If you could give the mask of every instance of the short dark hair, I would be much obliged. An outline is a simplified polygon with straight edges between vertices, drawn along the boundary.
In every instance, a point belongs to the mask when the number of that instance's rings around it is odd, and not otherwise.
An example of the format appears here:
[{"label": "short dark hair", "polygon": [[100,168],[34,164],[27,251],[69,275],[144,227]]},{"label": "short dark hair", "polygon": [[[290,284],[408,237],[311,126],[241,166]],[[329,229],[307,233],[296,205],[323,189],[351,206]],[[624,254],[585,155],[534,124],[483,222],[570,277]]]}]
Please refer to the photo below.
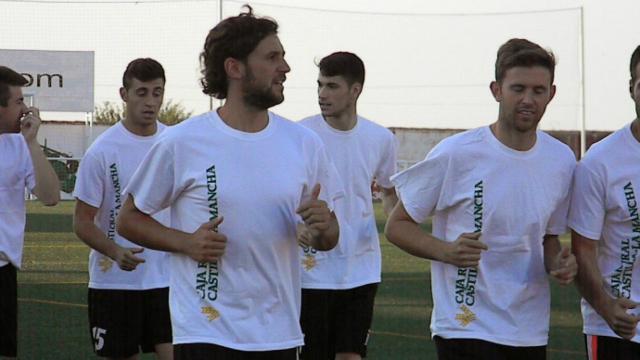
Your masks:
[{"label": "short dark hair", "polygon": [[550,51],[543,49],[541,46],[526,39],[513,38],[509,40],[500,47],[497,53],[497,57],[495,65],[495,77],[496,81],[501,82],[509,69],[516,67],[527,67],[540,66],[548,69],[551,75],[551,84],[553,84],[556,63],[554,54]]},{"label": "short dark hair", "polygon": [[161,64],[157,61],[151,58],[137,58],[129,63],[123,75],[122,82],[124,88],[128,90],[134,78],[140,80],[138,81],[146,82],[161,78],[165,84],[166,83],[166,79],[164,70]]},{"label": "short dark hair", "polygon": [[640,63],[640,45],[636,47],[636,48],[633,52],[631,57],[630,64],[630,68],[631,84],[635,83],[637,77],[636,70],[638,63]]},{"label": "short dark hair", "polygon": [[263,39],[270,35],[277,34],[278,25],[274,19],[254,17],[253,10],[249,5],[245,5],[248,11],[233,17],[226,18],[210,30],[205,41],[204,48],[200,55],[203,93],[219,99],[226,99],[228,89],[228,80],[224,65],[225,60],[229,58],[245,61],[249,55]]},{"label": "short dark hair", "polygon": [[365,69],[363,61],[355,54],[348,52],[335,52],[323,58],[318,64],[320,72],[323,76],[343,76],[350,86],[356,82],[357,82],[364,86],[365,74]]},{"label": "short dark hair", "polygon": [[4,107],[8,106],[8,101],[10,97],[10,86],[19,86],[21,87],[27,84],[28,80],[23,76],[10,68],[4,66],[0,66],[0,106]]}]

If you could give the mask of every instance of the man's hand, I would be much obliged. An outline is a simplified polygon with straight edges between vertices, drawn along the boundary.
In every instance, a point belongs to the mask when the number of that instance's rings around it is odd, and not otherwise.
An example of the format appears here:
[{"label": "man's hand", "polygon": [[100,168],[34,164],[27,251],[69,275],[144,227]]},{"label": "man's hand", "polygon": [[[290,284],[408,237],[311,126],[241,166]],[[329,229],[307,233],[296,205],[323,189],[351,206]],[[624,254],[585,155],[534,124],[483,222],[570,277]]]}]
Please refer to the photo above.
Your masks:
[{"label": "man's hand", "polygon": [[144,248],[126,248],[116,245],[116,251],[112,259],[117,263],[120,268],[125,271],[131,271],[135,270],[138,264],[146,262],[143,258],[138,257],[135,255],[144,252]]},{"label": "man's hand", "polygon": [[41,122],[39,114],[39,109],[35,107],[30,107],[21,120],[21,132],[25,139],[28,145],[32,143],[32,142],[37,141],[37,135]]},{"label": "man's hand", "polygon": [[628,310],[637,308],[637,304],[629,299],[623,298],[611,298],[609,302],[603,308],[605,313],[601,314],[610,327],[616,334],[625,339],[629,340],[635,336],[637,327],[640,320],[640,316],[628,314]]},{"label": "man's hand", "polygon": [[219,260],[224,253],[226,246],[227,239],[226,236],[217,232],[218,225],[222,223],[224,217],[218,217],[213,220],[202,224],[192,235],[188,237],[188,241],[181,244],[180,252],[199,262],[213,262]]},{"label": "man's hand", "polygon": [[312,190],[311,199],[301,204],[296,211],[302,218],[311,237],[316,238],[325,231],[330,228],[332,216],[326,202],[322,200],[319,200],[319,196],[321,188],[320,184],[316,184]]},{"label": "man's hand", "polygon": [[296,230],[297,237],[298,243],[304,246],[311,246],[312,238],[310,233],[305,224],[298,224]]},{"label": "man's hand", "polygon": [[481,256],[481,252],[488,249],[487,245],[480,241],[479,240],[481,234],[480,232],[473,233],[462,233],[455,242],[449,243],[446,251],[443,256],[443,262],[460,267],[477,267]]},{"label": "man's hand", "polygon": [[566,285],[571,283],[574,279],[577,273],[578,268],[575,256],[573,255],[568,247],[565,247],[559,252],[554,260],[554,265],[549,274],[554,278],[562,285]]}]

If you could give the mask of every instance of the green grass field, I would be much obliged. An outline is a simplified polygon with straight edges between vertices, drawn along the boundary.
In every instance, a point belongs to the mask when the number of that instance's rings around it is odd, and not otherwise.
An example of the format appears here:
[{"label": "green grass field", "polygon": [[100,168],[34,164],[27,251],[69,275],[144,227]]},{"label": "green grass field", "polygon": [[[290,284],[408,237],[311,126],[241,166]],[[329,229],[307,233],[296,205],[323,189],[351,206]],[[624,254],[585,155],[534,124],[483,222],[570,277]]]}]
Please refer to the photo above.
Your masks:
[{"label": "green grass field", "polygon": [[[28,211],[23,270],[19,272],[19,358],[24,359],[94,359],[87,322],[86,292],[88,277],[87,269],[88,249],[72,232],[71,227],[74,202],[66,201],[53,208],[40,207],[36,202],[28,204]],[[435,350],[428,333],[429,314],[432,306],[429,278],[429,262],[407,255],[389,243],[381,236],[383,259],[383,280],[377,295],[372,336],[369,343],[369,359],[408,359],[436,359]],[[559,360],[584,359],[584,355],[578,294],[573,286],[562,287],[552,284],[552,316],[548,359]],[[384,224],[377,205],[378,227],[381,232]],[[153,358],[145,355],[144,360]]]}]

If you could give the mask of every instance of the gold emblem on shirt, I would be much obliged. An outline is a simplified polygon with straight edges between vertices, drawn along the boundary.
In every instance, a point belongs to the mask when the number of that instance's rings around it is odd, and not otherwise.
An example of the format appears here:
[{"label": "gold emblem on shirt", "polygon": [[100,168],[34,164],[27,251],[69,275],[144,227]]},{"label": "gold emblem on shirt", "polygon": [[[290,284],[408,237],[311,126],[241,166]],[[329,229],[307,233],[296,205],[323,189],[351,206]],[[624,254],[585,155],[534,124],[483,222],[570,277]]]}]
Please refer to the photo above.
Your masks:
[{"label": "gold emblem on shirt", "polygon": [[460,311],[461,309],[462,313],[456,314],[455,319],[459,321],[460,325],[464,327],[468,326],[470,323],[476,320],[476,315],[464,304],[460,306]]},{"label": "gold emblem on shirt", "polygon": [[211,321],[215,320],[220,317],[219,313],[216,309],[211,306],[205,306],[201,308],[201,313],[205,315],[206,315],[208,320]]},{"label": "gold emblem on shirt", "polygon": [[305,255],[305,258],[302,263],[303,264],[306,271],[308,271],[315,267],[316,265],[316,260],[314,256],[310,255]]},{"label": "gold emblem on shirt", "polygon": [[113,261],[112,260],[104,256],[99,259],[98,264],[102,272],[106,272],[110,270],[111,269],[113,265]]}]

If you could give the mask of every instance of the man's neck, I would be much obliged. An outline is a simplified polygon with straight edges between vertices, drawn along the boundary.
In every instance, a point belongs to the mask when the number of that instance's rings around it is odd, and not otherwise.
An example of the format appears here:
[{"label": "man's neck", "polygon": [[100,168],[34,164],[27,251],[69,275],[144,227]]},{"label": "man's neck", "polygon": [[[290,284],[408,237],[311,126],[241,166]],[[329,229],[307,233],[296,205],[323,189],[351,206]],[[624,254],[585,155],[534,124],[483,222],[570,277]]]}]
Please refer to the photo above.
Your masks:
[{"label": "man's neck", "polygon": [[269,121],[267,109],[259,109],[249,106],[240,100],[227,99],[223,106],[222,106],[216,110],[221,119],[230,127],[236,130],[249,133],[253,133],[261,131],[267,126]]},{"label": "man's neck", "polygon": [[157,124],[155,121],[147,125],[142,125],[134,123],[136,122],[131,121],[129,116],[121,121],[124,127],[130,132],[136,135],[141,136],[151,136],[155,134],[157,130]]},{"label": "man's neck", "polygon": [[356,126],[357,122],[357,115],[354,108],[354,111],[346,111],[342,113],[337,116],[323,116],[324,120],[333,128],[342,131],[347,131],[351,130]]},{"label": "man's neck", "polygon": [[537,137],[535,127],[532,131],[522,132],[518,131],[505,125],[499,121],[497,121],[489,126],[494,135],[501,143],[510,148],[519,151],[526,151],[531,149],[535,145]]}]

